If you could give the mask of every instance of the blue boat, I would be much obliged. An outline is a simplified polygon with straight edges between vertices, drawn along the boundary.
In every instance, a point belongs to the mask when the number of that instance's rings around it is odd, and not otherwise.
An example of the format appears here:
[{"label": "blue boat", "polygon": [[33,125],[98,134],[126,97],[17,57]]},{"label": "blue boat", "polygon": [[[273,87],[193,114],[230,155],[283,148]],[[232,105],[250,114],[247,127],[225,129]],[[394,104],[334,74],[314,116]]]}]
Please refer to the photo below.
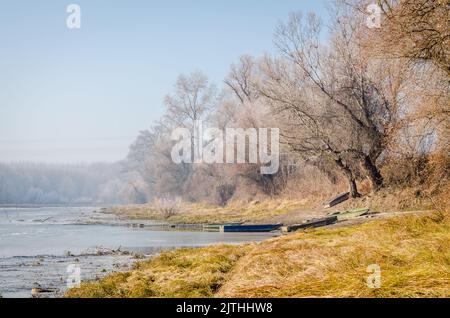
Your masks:
[{"label": "blue boat", "polygon": [[279,229],[282,225],[283,224],[280,223],[276,224],[272,224],[250,225],[225,225],[220,227],[220,231],[223,232],[269,232],[274,231]]}]

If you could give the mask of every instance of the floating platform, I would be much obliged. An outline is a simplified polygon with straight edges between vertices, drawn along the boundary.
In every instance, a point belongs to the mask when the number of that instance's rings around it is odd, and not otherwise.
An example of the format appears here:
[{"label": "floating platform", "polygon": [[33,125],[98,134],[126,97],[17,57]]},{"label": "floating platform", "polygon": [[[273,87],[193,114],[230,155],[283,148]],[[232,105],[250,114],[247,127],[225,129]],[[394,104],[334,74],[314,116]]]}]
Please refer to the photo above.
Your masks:
[{"label": "floating platform", "polygon": [[244,223],[242,222],[238,222],[240,223],[231,223],[213,224],[203,224],[203,230],[206,231],[220,231],[221,227],[224,226],[238,226]]}]

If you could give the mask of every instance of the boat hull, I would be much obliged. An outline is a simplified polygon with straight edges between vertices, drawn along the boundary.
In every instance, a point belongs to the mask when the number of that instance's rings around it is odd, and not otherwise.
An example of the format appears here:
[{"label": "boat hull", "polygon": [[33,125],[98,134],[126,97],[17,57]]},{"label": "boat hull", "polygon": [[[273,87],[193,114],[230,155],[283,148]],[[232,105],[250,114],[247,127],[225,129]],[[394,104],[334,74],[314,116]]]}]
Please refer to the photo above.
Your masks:
[{"label": "boat hull", "polygon": [[339,220],[337,216],[329,216],[331,217],[326,217],[324,218],[311,220],[302,224],[298,224],[287,226],[283,228],[283,232],[291,232],[304,229],[321,227],[330,225],[335,223]]},{"label": "boat hull", "polygon": [[277,230],[283,225],[281,224],[266,224],[264,225],[232,225],[226,226],[228,225],[222,226],[220,228],[221,232],[269,232]]}]

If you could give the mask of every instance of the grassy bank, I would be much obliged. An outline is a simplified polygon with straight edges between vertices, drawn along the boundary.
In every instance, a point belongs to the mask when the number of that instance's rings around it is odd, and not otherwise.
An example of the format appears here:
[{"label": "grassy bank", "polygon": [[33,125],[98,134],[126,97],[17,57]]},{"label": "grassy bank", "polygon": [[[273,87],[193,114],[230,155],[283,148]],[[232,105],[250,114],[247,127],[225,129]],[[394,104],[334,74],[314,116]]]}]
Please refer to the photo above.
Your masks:
[{"label": "grassy bank", "polygon": [[195,249],[181,249],[163,253],[151,260],[135,263],[133,271],[112,274],[96,282],[82,284],[80,288],[72,289],[67,293],[67,297],[211,297],[216,293],[240,258],[247,254],[251,248],[251,245],[236,246],[222,245],[211,246],[211,247]]},{"label": "grassy bank", "polygon": [[107,212],[131,219],[144,219],[164,221],[175,223],[195,224],[208,223],[247,222],[259,222],[276,220],[281,217],[295,211],[304,210],[310,207],[310,203],[305,200],[270,200],[262,202],[256,201],[244,204],[242,203],[231,203],[225,207],[204,204],[186,203],[182,203],[175,215],[165,218],[155,207],[150,204],[139,205],[119,206],[112,207],[105,210]]},{"label": "grassy bank", "polygon": [[[353,226],[330,229],[320,229],[297,233],[259,243],[234,246],[221,245],[195,249],[182,249],[164,253],[147,261],[138,263],[131,272],[113,274],[97,282],[83,283],[81,287],[68,292],[67,297],[277,297],[450,297],[450,217],[445,213],[434,213],[427,215],[394,217]],[[366,284],[367,266],[377,264],[381,269],[381,289],[369,289]]]},{"label": "grassy bank", "polygon": [[285,224],[299,223],[305,220],[325,216],[330,213],[355,208],[368,208],[373,212],[382,212],[386,213],[395,212],[434,210],[448,210],[449,203],[447,198],[440,200],[417,196],[414,189],[406,188],[402,189],[383,189],[374,194],[369,193],[360,198],[352,199],[330,209],[324,209],[322,203],[331,196],[295,200],[286,198],[273,198],[262,201],[242,202],[231,202],[225,207],[203,203],[191,203],[183,202],[176,206],[176,212],[168,217],[156,206],[151,204],[116,206],[104,209],[104,212],[114,214],[127,219],[136,220],[151,220],[182,224],[224,223],[233,222],[262,223],[274,223],[281,222]]}]

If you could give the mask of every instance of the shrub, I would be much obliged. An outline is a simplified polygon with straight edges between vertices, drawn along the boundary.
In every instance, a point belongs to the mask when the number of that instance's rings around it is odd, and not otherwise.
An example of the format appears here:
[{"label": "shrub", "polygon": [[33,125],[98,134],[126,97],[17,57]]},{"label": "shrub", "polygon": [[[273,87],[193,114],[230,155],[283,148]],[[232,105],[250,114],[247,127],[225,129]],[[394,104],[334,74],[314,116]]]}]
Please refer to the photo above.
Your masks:
[{"label": "shrub", "polygon": [[178,197],[174,198],[170,198],[166,197],[167,198],[158,198],[154,200],[153,205],[154,209],[165,219],[167,219],[178,214],[181,204],[181,199]]}]

